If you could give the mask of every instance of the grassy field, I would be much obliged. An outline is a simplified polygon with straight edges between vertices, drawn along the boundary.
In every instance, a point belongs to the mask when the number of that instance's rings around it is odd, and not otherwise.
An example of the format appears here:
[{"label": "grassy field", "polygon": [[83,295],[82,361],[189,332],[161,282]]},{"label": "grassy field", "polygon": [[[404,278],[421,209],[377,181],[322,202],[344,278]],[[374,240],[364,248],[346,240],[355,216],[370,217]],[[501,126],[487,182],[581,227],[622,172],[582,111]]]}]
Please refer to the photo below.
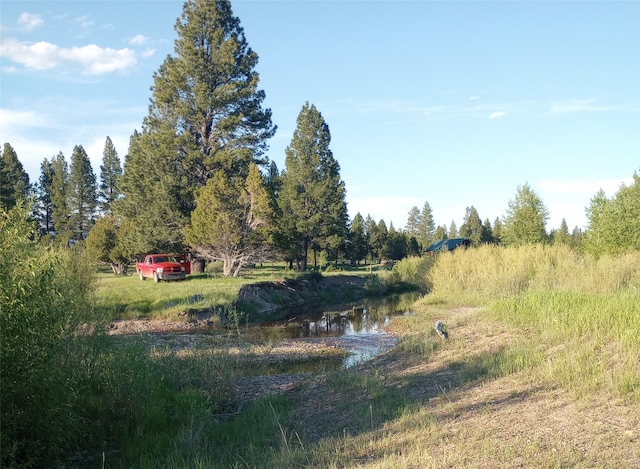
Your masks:
[{"label": "grassy field", "polygon": [[189,275],[185,281],[163,282],[155,283],[149,279],[142,281],[136,276],[115,276],[110,271],[102,270],[97,273],[97,299],[100,310],[107,316],[114,319],[178,319],[176,313],[190,309],[212,309],[229,307],[235,299],[242,285],[253,282],[272,280],[295,274],[286,272],[283,264],[255,268],[240,277],[230,278],[214,273]]},{"label": "grassy field", "polygon": [[[351,369],[330,372],[296,384],[293,390],[257,399],[227,418],[211,420],[211,412],[205,404],[173,434],[170,445],[147,452],[137,450],[126,461],[138,467],[265,467],[387,468],[600,467],[640,467],[640,299],[636,289],[640,282],[640,256],[636,253],[614,259],[592,259],[562,248],[530,247],[515,249],[485,247],[442,255],[425,275],[433,291],[413,306],[416,315],[399,318],[389,328],[402,339],[394,350]],[[442,341],[432,329],[436,319],[445,321],[451,338]],[[426,260],[406,260],[397,269],[415,273]],[[127,446],[144,447],[135,437]]]},{"label": "grassy field", "polygon": [[[30,393],[43,405],[12,423],[19,447],[3,441],[3,448],[17,448],[15,455],[3,456],[6,467],[38,467],[40,461],[67,456],[63,467],[156,468],[373,468],[640,467],[640,252],[598,260],[562,247],[533,246],[518,248],[485,246],[428,258],[403,260],[391,271],[378,272],[380,284],[411,282],[431,289],[413,307],[414,314],[395,319],[388,328],[401,339],[395,349],[355,367],[306,375],[284,374],[260,390],[258,375],[277,368],[279,362],[298,363],[339,352],[328,348],[289,348],[284,342],[253,343],[232,328],[221,336],[180,336],[189,348],[175,348],[154,335],[61,335],[70,306],[83,318],[85,296],[62,295],[73,287],[88,290],[82,268],[57,288],[41,290],[57,300],[56,324],[41,332],[43,366],[25,378],[42,385]],[[108,318],[173,318],[186,308],[229,308],[243,283],[280,278],[288,273],[267,266],[237,280],[198,275],[184,282],[156,284],[133,277],[118,278],[101,272],[97,279],[97,310]],[[31,286],[22,290],[26,315],[31,297],[43,298],[36,290],[76,261],[57,260],[41,280],[42,267],[27,258],[16,272]],[[444,341],[432,330],[435,320],[445,321],[450,338]],[[38,423],[38,442],[32,436],[31,420]],[[3,409],[3,439],[9,421]],[[32,334],[32,327],[21,327],[21,333]],[[30,350],[13,338],[11,344]]]}]

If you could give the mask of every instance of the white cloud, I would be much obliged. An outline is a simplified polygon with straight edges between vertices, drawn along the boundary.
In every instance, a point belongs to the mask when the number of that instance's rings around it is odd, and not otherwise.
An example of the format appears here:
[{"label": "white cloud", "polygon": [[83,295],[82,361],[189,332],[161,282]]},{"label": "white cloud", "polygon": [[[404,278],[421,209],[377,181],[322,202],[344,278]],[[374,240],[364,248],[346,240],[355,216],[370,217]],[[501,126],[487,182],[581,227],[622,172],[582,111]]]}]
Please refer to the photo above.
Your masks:
[{"label": "white cloud", "polygon": [[490,114],[489,119],[494,119],[503,117],[505,114],[505,112],[501,111],[497,111]]},{"label": "white cloud", "polygon": [[130,45],[136,46],[145,44],[148,40],[144,35],[140,34],[139,34],[133,37],[128,41]]},{"label": "white cloud", "polygon": [[588,99],[572,99],[555,102],[551,104],[550,111],[553,113],[564,113],[583,112],[606,111],[606,107],[599,106],[595,105],[597,98],[590,98]]},{"label": "white cloud", "polygon": [[44,24],[44,21],[40,15],[28,13],[29,12],[24,12],[18,17],[17,23],[22,31],[30,31]]},{"label": "white cloud", "polygon": [[22,42],[10,37],[1,39],[0,46],[0,56],[5,57],[15,62],[23,64],[26,68],[38,70],[52,69],[61,66],[66,63],[76,63],[82,65],[84,74],[93,75],[108,73],[116,71],[125,72],[135,66],[137,62],[135,51],[126,48],[117,50],[110,48],[103,48],[96,45],[68,48],[62,48],[52,43],[41,41],[36,43]]},{"label": "white cloud", "polygon": [[147,58],[153,56],[155,53],[155,49],[147,49],[141,53],[142,57]]},{"label": "white cloud", "polygon": [[86,32],[93,26],[94,22],[88,15],[82,15],[84,16],[77,17],[73,20],[78,24],[79,24],[83,31],[84,32]]}]

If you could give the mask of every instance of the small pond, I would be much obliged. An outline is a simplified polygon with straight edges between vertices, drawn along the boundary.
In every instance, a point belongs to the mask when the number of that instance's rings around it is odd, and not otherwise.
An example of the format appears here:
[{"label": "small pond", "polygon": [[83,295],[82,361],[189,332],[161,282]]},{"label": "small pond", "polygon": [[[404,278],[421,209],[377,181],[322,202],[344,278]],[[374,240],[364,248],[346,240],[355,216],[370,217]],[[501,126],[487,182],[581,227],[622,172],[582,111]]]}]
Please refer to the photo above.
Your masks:
[{"label": "small pond", "polygon": [[283,309],[271,316],[283,318],[277,321],[263,323],[248,332],[256,339],[261,340],[293,339],[306,340],[323,339],[349,351],[350,355],[345,359],[343,366],[347,367],[355,365],[389,349],[395,345],[396,338],[384,332],[392,317],[412,314],[411,307],[419,295],[414,292],[378,298],[369,298],[337,307],[325,308],[317,308],[307,306]]}]

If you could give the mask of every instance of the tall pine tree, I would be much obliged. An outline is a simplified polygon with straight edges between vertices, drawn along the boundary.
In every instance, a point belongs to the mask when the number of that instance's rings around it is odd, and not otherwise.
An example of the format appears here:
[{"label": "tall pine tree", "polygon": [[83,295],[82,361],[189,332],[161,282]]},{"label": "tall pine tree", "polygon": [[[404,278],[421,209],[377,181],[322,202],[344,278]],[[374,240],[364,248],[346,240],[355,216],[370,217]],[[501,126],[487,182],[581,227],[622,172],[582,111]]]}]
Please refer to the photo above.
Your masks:
[{"label": "tall pine tree", "polygon": [[28,175],[24,169],[13,147],[8,143],[4,143],[0,157],[0,207],[9,210],[15,206],[18,200],[27,200],[31,195],[32,190]]},{"label": "tall pine tree", "polygon": [[84,240],[95,222],[96,217],[97,199],[97,187],[96,176],[92,168],[88,155],[81,145],[76,145],[72,152],[69,175],[69,201],[71,229],[76,240]]},{"label": "tall pine tree", "polygon": [[[266,94],[258,88],[259,76],[255,70],[258,60],[257,54],[249,47],[238,18],[234,17],[228,0],[207,1],[189,0],[184,3],[182,15],[176,22],[175,55],[167,57],[153,77],[151,104],[141,134],[137,135],[126,159],[120,186],[125,197],[115,205],[119,212],[134,219],[141,230],[137,237],[141,245],[156,248],[172,246],[175,251],[184,242],[182,230],[175,231],[175,227],[183,227],[195,207],[196,193],[217,171],[223,171],[228,178],[246,178],[251,162],[265,163],[266,142],[277,130],[271,122],[271,110],[261,108]],[[149,200],[149,191],[156,193],[160,200]]]},{"label": "tall pine tree", "polygon": [[484,233],[484,227],[477,211],[474,206],[466,207],[463,223],[459,229],[459,236],[469,239],[474,247],[481,244],[485,238]]},{"label": "tall pine tree", "polygon": [[70,240],[73,236],[71,225],[71,213],[70,196],[69,173],[68,164],[62,152],[53,157],[50,163],[51,174],[50,195],[52,210],[53,225],[58,242],[62,245],[67,245]]},{"label": "tall pine tree", "polygon": [[302,271],[306,270],[309,251],[333,250],[337,254],[337,249],[347,237],[348,221],[345,184],[340,177],[340,167],[329,147],[331,138],[328,126],[315,106],[305,103],[297,119],[297,126],[290,144],[286,149],[285,169],[282,176],[282,184],[279,196],[279,203],[282,216],[282,239],[286,240],[283,247],[290,257],[296,260],[298,269]]},{"label": "tall pine tree", "polygon": [[418,225],[418,235],[416,238],[419,244],[425,249],[434,241],[435,230],[436,228],[431,207],[428,201],[425,201],[420,214]]},{"label": "tall pine tree", "polygon": [[117,185],[117,182],[122,173],[122,168],[120,159],[113,143],[108,135],[106,138],[103,154],[102,164],[100,167],[100,178],[98,196],[98,200],[101,212],[104,214],[110,214],[112,203],[120,197],[120,191]]},{"label": "tall pine tree", "polygon": [[41,164],[41,170],[39,179],[36,188],[36,193],[37,197],[36,208],[39,227],[39,231],[41,235],[48,235],[54,233],[53,216],[53,208],[51,196],[51,187],[53,176],[53,170],[52,163],[45,158]]}]

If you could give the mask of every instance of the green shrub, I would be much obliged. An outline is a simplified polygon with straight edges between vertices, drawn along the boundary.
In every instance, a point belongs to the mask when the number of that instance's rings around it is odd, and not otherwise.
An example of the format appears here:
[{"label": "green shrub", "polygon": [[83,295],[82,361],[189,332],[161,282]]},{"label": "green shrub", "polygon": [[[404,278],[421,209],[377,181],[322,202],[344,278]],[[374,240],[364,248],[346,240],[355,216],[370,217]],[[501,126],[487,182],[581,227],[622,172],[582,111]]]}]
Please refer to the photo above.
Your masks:
[{"label": "green shrub", "polygon": [[53,461],[78,441],[87,437],[83,423],[84,417],[78,407],[87,377],[86,358],[84,354],[92,348],[87,345],[83,332],[84,325],[96,319],[91,317],[92,305],[92,274],[80,252],[41,247],[36,243],[33,225],[28,221],[29,209],[22,204],[8,212],[0,212],[0,270],[4,273],[0,278],[0,318],[2,378],[0,397],[2,417],[2,437],[1,444],[2,466],[35,467],[46,461]]}]

